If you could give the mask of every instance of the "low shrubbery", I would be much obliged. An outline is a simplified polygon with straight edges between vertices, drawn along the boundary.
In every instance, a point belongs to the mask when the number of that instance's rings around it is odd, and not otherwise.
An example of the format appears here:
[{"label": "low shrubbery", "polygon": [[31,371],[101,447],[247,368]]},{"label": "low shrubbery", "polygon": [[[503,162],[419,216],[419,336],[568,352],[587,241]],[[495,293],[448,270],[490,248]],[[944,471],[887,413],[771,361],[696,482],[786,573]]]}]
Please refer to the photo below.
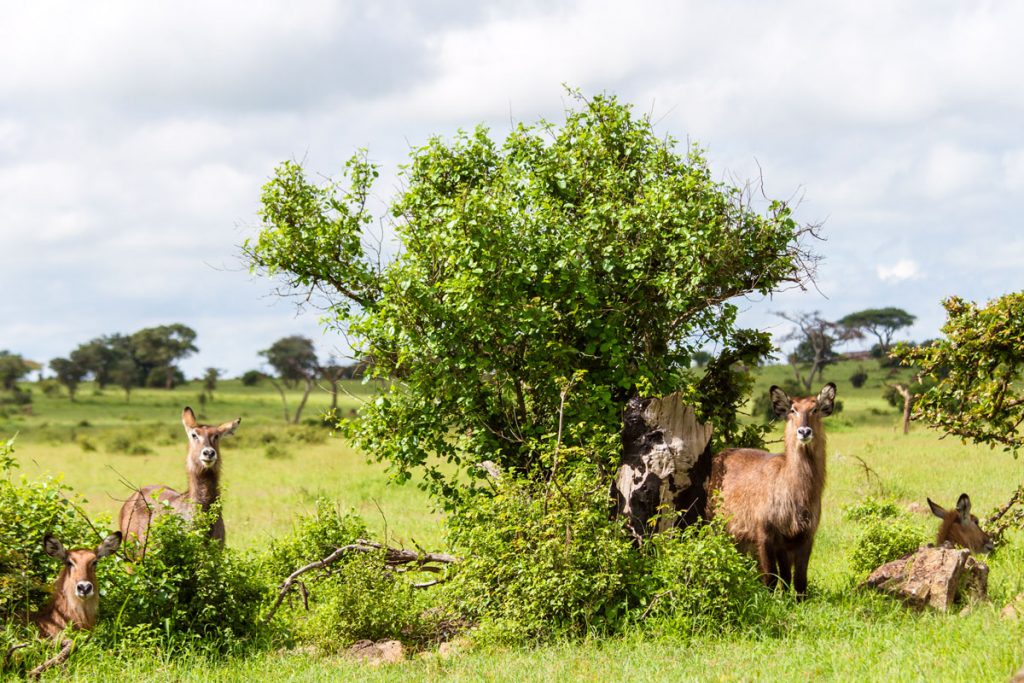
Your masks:
[{"label": "low shrubbery", "polygon": [[915,551],[927,541],[921,529],[900,518],[872,518],[867,523],[859,538],[851,558],[851,565],[855,572],[862,574],[870,572],[883,564],[900,558]]}]

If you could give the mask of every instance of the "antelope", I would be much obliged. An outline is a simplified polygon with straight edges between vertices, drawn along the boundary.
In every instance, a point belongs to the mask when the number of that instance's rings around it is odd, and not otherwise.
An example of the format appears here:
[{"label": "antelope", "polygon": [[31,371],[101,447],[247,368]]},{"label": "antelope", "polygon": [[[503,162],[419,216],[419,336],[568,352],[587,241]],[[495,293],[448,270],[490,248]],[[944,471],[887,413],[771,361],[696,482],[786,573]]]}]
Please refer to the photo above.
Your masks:
[{"label": "antelope", "polygon": [[928,497],[927,501],[933,514],[943,520],[937,535],[936,545],[941,546],[948,542],[952,544],[966,548],[975,553],[989,553],[994,549],[994,545],[987,533],[980,528],[978,518],[971,513],[971,502],[968,494],[962,493],[957,502],[955,509],[947,510],[933,501]]},{"label": "antelope", "polygon": [[69,625],[76,629],[91,630],[96,625],[99,603],[99,594],[96,575],[96,568],[98,560],[116,552],[122,540],[122,532],[116,532],[109,535],[94,549],[84,549],[66,550],[60,540],[50,535],[44,536],[43,547],[47,554],[61,561],[65,565],[54,582],[52,599],[40,611],[30,614],[29,618],[38,628],[43,637],[56,640]]},{"label": "antelope", "polygon": [[723,516],[726,520],[726,528],[740,548],[756,556],[763,581],[769,588],[774,588],[779,580],[787,587],[792,583],[800,600],[806,595],[808,565],[821,513],[821,499],[826,480],[825,437],[821,419],[833,413],[836,390],[835,383],[827,383],[816,397],[791,398],[776,385],[770,388],[773,411],[777,417],[786,419],[784,452],[778,455],[751,448],[725,449],[713,458],[711,476],[708,483],[708,517]]},{"label": "antelope", "polygon": [[[188,450],[186,460],[186,470],[188,477],[188,488],[182,493],[161,485],[145,486],[135,492],[122,506],[119,517],[119,526],[124,537],[134,536],[139,544],[137,558],[141,558],[145,551],[145,544],[148,530],[154,516],[166,508],[187,520],[193,519],[196,508],[206,511],[219,499],[219,485],[221,461],[218,445],[221,436],[235,432],[242,418],[215,426],[198,424],[191,407],[184,407],[182,414],[182,420],[188,439]],[[217,518],[211,526],[210,537],[223,543],[225,539],[225,529],[222,515],[218,514]]]}]

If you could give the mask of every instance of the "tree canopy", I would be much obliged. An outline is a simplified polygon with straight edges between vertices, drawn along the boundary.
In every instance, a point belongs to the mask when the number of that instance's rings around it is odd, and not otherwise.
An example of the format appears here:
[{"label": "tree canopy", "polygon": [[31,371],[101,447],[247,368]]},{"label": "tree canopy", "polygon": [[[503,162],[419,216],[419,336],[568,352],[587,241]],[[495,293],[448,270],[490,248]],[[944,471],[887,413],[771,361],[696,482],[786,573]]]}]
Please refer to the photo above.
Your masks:
[{"label": "tree canopy", "polygon": [[560,412],[566,423],[565,445],[604,445],[604,454],[616,452],[621,407],[631,395],[683,391],[698,403],[690,360],[698,349],[716,346],[738,358],[751,355],[736,346],[769,349],[763,334],[737,335],[735,297],[802,283],[814,261],[804,242],[815,227],[798,225],[785,201],[766,201],[757,212],[750,190],[716,182],[699,146],[678,153],[674,139],[657,135],[650,120],[609,96],[597,96],[568,110],[564,124],[519,125],[500,143],[482,126],[448,140],[436,137],[414,150],[402,173],[404,187],[391,205],[389,219],[400,249],[391,259],[381,260],[365,232],[376,221],[366,205],[378,169],[360,153],[346,164],[343,181],[314,184],[297,163],[283,163],[263,189],[260,234],[243,247],[253,269],[281,277],[286,285],[324,296],[333,314],[329,323],[345,331],[357,356],[369,360],[368,374],[395,381],[345,429],[361,448],[393,464],[401,478],[420,465],[441,492],[451,494],[454,481],[433,464],[444,459],[471,473],[486,459],[520,472],[546,472],[545,454],[556,437]]},{"label": "tree canopy", "polygon": [[947,433],[992,447],[999,446],[1016,454],[1024,444],[1021,426],[1024,421],[1024,387],[1021,382],[1024,365],[1024,292],[1018,292],[990,301],[984,307],[954,296],[942,302],[948,316],[942,331],[945,337],[927,345],[913,346],[899,343],[892,352],[904,365],[915,366],[921,381],[929,387],[917,400],[915,415]]},{"label": "tree canopy", "polygon": [[914,323],[917,317],[902,309],[893,307],[888,307],[877,309],[867,309],[849,314],[840,319],[838,323],[846,328],[859,330],[869,333],[878,339],[878,343],[883,355],[887,353],[892,344],[892,337],[898,330],[908,327]]},{"label": "tree canopy", "polygon": [[272,377],[268,377],[279,391],[284,407],[285,420],[297,424],[319,371],[319,363],[312,340],[303,336],[293,335],[278,340],[267,349],[260,351],[260,355],[266,358],[267,362],[275,371],[281,382],[290,387],[301,381],[305,386],[305,392],[293,416],[289,412],[285,390],[278,381]]}]

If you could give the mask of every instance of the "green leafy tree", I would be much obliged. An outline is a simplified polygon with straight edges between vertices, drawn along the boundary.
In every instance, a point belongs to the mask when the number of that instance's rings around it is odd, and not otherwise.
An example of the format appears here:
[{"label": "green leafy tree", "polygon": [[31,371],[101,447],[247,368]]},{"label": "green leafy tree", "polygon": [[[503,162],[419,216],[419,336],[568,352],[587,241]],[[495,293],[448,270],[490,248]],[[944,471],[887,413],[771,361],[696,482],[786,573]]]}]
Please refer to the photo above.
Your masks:
[{"label": "green leafy tree", "polygon": [[132,389],[139,384],[140,368],[131,356],[126,356],[117,361],[111,369],[109,376],[109,380],[124,390],[125,394],[126,403],[130,403],[130,394]]},{"label": "green leafy tree", "polygon": [[12,392],[17,392],[17,383],[25,377],[32,369],[22,356],[18,354],[14,354],[6,350],[0,350],[0,386],[4,390]]},{"label": "green leafy tree", "polygon": [[[482,126],[448,140],[434,138],[415,150],[403,172],[404,188],[391,205],[392,226],[400,248],[390,260],[380,260],[367,232],[376,222],[366,203],[378,170],[360,154],[346,164],[347,182],[312,183],[297,163],[283,163],[263,189],[260,234],[243,247],[252,267],[307,295],[320,293],[330,309],[330,324],[346,332],[372,377],[390,379],[381,395],[344,428],[360,447],[391,463],[401,479],[423,466],[435,491],[457,497],[458,475],[443,473],[434,463],[447,461],[478,477],[484,460],[533,476],[546,476],[560,420],[566,424],[565,446],[589,445],[602,459],[615,458],[621,409],[631,395],[682,390],[698,403],[697,378],[689,369],[694,352],[711,343],[728,349],[736,335],[734,297],[802,282],[813,260],[804,243],[815,227],[797,225],[784,201],[765,201],[763,214],[753,210],[751,192],[715,181],[701,150],[695,146],[680,154],[673,139],[656,133],[650,120],[609,96],[598,96],[567,111],[564,124],[519,125],[500,143]],[[583,378],[568,393],[569,378]]]},{"label": "green leafy tree", "polygon": [[211,401],[213,399],[213,393],[217,386],[217,382],[221,375],[221,371],[217,368],[210,367],[205,370],[202,380],[203,380],[204,393],[207,394]]},{"label": "green leafy tree", "polygon": [[[312,340],[302,336],[294,335],[277,340],[271,347],[259,352],[277,374],[277,378],[267,376],[280,393],[284,409],[285,421],[297,424],[319,372],[319,364]],[[300,383],[304,386],[304,393],[293,417],[288,408],[285,386],[294,386]]]},{"label": "green leafy tree", "polygon": [[55,373],[57,381],[62,385],[67,388],[70,400],[74,402],[76,391],[79,385],[88,373],[88,369],[72,360],[65,358],[54,358],[49,363],[50,368]]},{"label": "green leafy tree", "polygon": [[940,430],[967,440],[1017,453],[1024,444],[1021,426],[1024,421],[1024,386],[1021,381],[1024,368],[1024,292],[1016,292],[993,300],[982,306],[953,296],[943,302],[948,318],[942,329],[944,337],[927,345],[916,346],[897,344],[892,353],[902,364],[916,367],[921,383],[932,385],[917,398],[915,414]]},{"label": "green leafy tree", "polygon": [[79,345],[76,349],[71,352],[69,359],[76,364],[86,369],[101,390],[111,383],[117,383],[113,378],[114,367],[123,359],[131,356],[131,346],[129,337],[118,334],[113,334],[94,339]]},{"label": "green leafy tree", "polygon": [[168,389],[172,388],[180,372],[176,365],[178,361],[198,351],[195,345],[196,332],[184,324],[171,324],[142,329],[132,334],[130,338],[132,354],[140,369],[141,375],[147,379],[159,375],[163,377],[163,386]]},{"label": "green leafy tree", "polygon": [[847,329],[856,329],[870,334],[878,339],[878,345],[883,356],[887,355],[892,345],[893,335],[899,330],[911,326],[917,318],[903,309],[892,307],[877,309],[867,309],[846,315],[837,322]]}]

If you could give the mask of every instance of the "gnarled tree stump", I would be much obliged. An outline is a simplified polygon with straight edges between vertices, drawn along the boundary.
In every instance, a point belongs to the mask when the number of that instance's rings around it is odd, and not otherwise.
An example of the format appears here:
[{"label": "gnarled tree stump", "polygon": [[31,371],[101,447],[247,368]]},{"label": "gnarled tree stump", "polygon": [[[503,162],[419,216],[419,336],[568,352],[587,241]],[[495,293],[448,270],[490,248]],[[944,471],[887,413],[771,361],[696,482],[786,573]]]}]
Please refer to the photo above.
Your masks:
[{"label": "gnarled tree stump", "polygon": [[[627,517],[627,526],[637,540],[653,532],[663,530],[674,524],[687,525],[699,519],[706,505],[705,483],[710,473],[712,454],[709,447],[713,426],[698,421],[693,407],[684,403],[677,392],[661,398],[631,399],[624,413],[622,438],[623,446],[622,462],[612,486],[616,514]],[[677,517],[664,514],[653,527],[649,522],[661,509],[682,513]]]}]

